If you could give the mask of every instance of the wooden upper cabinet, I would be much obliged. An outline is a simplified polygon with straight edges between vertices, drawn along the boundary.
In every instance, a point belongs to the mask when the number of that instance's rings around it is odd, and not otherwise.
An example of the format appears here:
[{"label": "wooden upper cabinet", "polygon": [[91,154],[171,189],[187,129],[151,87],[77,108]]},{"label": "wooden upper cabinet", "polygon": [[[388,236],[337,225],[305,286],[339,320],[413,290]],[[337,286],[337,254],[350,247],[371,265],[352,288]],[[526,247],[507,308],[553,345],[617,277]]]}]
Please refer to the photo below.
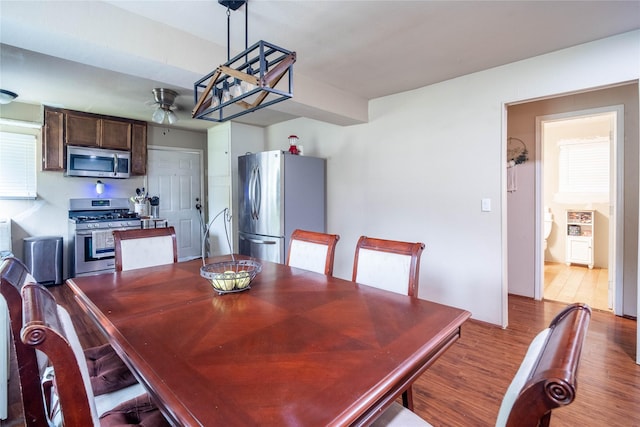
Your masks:
[{"label": "wooden upper cabinet", "polygon": [[131,134],[132,126],[131,122],[125,121],[105,119],[101,119],[101,130],[100,147],[107,149],[123,150],[127,151],[131,149]]},{"label": "wooden upper cabinet", "polygon": [[44,125],[42,129],[42,142],[43,146],[42,153],[42,171],[60,171],[65,169],[63,136],[64,134],[64,112],[60,110],[44,109]]},{"label": "wooden upper cabinet", "polygon": [[70,110],[45,107],[44,112],[42,163],[43,170],[57,171],[65,169],[65,146],[70,145],[127,151],[131,151],[131,175],[145,175],[147,160],[147,122],[74,111]]},{"label": "wooden upper cabinet", "polygon": [[99,117],[83,113],[66,111],[65,136],[65,144],[70,145],[92,147],[100,147],[101,127],[101,121]]},{"label": "wooden upper cabinet", "polygon": [[144,122],[135,122],[132,124],[131,153],[131,175],[146,175],[147,155],[147,124]]},{"label": "wooden upper cabinet", "polygon": [[65,134],[66,134],[65,144],[69,145],[90,147],[129,151],[131,148],[131,132],[132,126],[131,121],[78,112],[68,111],[67,109],[66,114]]}]

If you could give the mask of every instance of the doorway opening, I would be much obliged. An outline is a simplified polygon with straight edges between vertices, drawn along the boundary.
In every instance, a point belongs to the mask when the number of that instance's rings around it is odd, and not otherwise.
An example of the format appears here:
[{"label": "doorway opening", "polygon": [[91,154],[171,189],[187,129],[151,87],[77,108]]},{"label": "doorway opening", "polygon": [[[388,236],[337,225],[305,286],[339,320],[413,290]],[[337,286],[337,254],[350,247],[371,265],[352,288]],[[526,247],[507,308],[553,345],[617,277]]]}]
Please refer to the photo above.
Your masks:
[{"label": "doorway opening", "polygon": [[622,149],[622,105],[540,117],[536,117],[536,141],[538,157],[536,184],[536,266],[537,276],[535,293],[537,299],[545,298],[569,303],[578,301],[586,302],[594,308],[616,312],[621,308],[622,287],[617,278],[621,277],[621,249],[617,246],[622,240],[622,195],[619,174],[621,170]]}]

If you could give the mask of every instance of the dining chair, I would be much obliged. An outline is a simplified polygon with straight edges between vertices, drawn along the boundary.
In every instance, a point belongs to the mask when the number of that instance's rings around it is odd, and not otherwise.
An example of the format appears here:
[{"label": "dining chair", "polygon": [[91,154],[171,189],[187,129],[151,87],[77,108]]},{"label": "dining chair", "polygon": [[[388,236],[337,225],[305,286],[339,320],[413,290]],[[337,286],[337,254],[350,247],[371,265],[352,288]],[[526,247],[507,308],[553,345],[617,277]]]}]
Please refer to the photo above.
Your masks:
[{"label": "dining chair", "polygon": [[[55,380],[53,384],[55,399],[50,400],[47,413],[47,418],[53,426],[95,426],[132,425],[165,426],[169,425],[140,385],[134,396],[121,394],[116,397],[116,393],[98,396],[94,395],[79,339],[68,312],[58,304],[52,294],[43,286],[36,283],[27,283],[22,287],[23,321],[20,337],[23,343],[29,348],[43,352],[53,365],[55,372]],[[108,395],[111,405],[103,411],[99,399]]]},{"label": "dining chair", "polygon": [[426,245],[420,242],[414,243],[380,239],[362,236],[358,240],[356,247],[352,279],[355,282],[410,296],[417,297],[418,291],[420,257]]},{"label": "dining chair", "polygon": [[[505,393],[497,416],[496,427],[548,427],[552,411],[557,408],[568,405],[574,401],[577,391],[577,372],[591,315],[591,309],[587,304],[575,303],[567,306],[557,314],[548,327],[537,334],[530,344],[521,364]],[[394,402],[372,425],[378,427],[427,427],[431,425],[413,412]]]},{"label": "dining chair", "polygon": [[292,232],[291,236],[286,264],[290,266],[312,271],[331,276],[333,272],[333,268],[335,253],[335,248],[340,236],[335,234],[329,234],[318,232],[297,229]]},{"label": "dining chair", "polygon": [[[111,345],[105,344],[98,346],[84,349],[84,355],[90,375],[93,392],[97,395],[114,392],[137,383],[135,377],[117,354]],[[0,292],[7,302],[14,345],[17,351],[23,351],[23,345],[19,338],[19,334],[22,323],[22,299],[20,293],[23,285],[29,282],[36,282],[28,271],[28,267],[18,259],[13,257],[9,257],[4,259],[0,268],[0,275],[2,279],[0,286]],[[38,370],[43,371],[48,363],[47,359],[39,353],[38,364]]]},{"label": "dining chair", "polygon": [[[45,416],[47,403],[57,400],[52,384],[55,378],[55,371],[49,366],[49,361],[45,354],[27,346],[20,338],[23,319],[23,302],[21,292],[25,285],[35,281],[24,264],[16,258],[7,257],[0,264],[0,293],[6,301],[9,314],[9,320],[15,355],[19,367],[18,376],[21,386],[21,395],[27,426],[48,426]],[[112,409],[122,402],[143,393],[144,389],[137,381],[131,372],[109,344],[83,350],[83,356],[93,393],[96,397],[97,407],[100,414]],[[42,400],[43,392],[47,398],[47,402]]]},{"label": "dining chair", "polygon": [[[357,242],[353,270],[352,281],[390,291],[414,297],[418,297],[419,268],[421,255],[425,247],[423,243],[418,242],[414,243],[373,238],[361,236]],[[410,384],[403,394],[403,405],[413,411],[413,400],[412,387]]]},{"label": "dining chair", "polygon": [[148,267],[173,263],[177,262],[177,244],[175,230],[173,226],[160,228],[125,230],[117,230],[113,231],[115,255],[115,270],[116,272]]},{"label": "dining chair", "polygon": [[[19,367],[18,372],[19,381],[21,385],[21,395],[26,424],[35,427],[47,427],[46,414],[40,383],[40,365],[44,363],[39,361],[36,352],[24,344],[20,338],[20,334],[22,326],[22,298],[20,292],[24,283],[35,281],[24,264],[16,258],[10,257],[4,259],[0,265],[0,293],[4,298],[8,308],[10,332],[12,336],[15,355]],[[8,360],[2,360],[3,369],[8,368]]]}]

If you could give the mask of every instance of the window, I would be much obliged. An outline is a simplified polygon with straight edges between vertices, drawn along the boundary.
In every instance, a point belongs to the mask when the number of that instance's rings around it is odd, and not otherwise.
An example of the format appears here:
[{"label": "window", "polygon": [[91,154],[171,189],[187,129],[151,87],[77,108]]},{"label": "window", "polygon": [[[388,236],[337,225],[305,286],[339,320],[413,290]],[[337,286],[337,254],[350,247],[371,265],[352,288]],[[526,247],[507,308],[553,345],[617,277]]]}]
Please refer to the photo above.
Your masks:
[{"label": "window", "polygon": [[558,142],[559,148],[559,193],[568,196],[600,196],[608,198],[609,193],[610,165],[610,146],[608,138],[595,138],[593,139],[582,139],[562,140]]},{"label": "window", "polygon": [[9,198],[13,199],[28,198],[36,198],[36,137],[32,135],[4,132],[0,132],[0,198]]}]

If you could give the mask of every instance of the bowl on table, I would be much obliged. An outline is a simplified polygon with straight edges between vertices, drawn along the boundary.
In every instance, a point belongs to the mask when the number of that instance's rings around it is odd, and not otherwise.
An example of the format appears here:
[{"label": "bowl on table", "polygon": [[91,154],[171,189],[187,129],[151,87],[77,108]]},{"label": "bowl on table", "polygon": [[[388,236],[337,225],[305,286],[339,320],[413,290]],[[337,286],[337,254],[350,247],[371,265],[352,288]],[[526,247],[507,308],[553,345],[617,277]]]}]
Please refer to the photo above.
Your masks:
[{"label": "bowl on table", "polygon": [[251,283],[257,274],[261,271],[262,267],[260,263],[252,260],[236,260],[207,264],[201,267],[200,272],[201,276],[209,280],[213,288],[220,294],[234,292],[238,292],[250,289]]}]

